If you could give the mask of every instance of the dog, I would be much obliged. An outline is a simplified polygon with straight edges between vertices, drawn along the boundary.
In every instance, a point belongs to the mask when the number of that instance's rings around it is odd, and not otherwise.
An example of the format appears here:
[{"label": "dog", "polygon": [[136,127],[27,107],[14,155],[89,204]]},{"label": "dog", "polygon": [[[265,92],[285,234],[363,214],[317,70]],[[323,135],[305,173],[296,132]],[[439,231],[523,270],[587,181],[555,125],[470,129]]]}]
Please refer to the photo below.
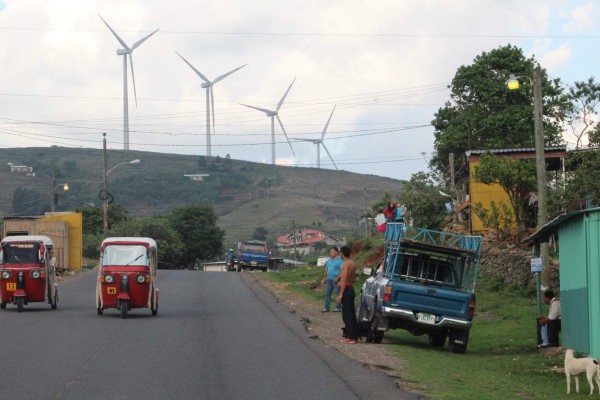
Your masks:
[{"label": "dog", "polygon": [[579,380],[578,376],[585,371],[590,388],[590,395],[592,395],[594,391],[594,382],[595,380],[600,394],[600,380],[599,375],[600,373],[598,360],[590,357],[584,358],[574,358],[574,349],[567,349],[565,353],[565,358],[564,367],[566,376],[567,388],[567,394],[570,394],[570,379],[572,375],[575,378],[576,392],[579,393]]}]

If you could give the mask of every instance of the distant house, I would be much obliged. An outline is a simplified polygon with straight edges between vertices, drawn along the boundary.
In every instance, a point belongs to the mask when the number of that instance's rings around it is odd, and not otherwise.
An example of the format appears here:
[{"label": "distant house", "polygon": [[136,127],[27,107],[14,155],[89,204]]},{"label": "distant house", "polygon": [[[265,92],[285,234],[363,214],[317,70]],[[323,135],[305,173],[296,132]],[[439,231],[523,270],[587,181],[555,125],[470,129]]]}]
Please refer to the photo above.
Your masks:
[{"label": "distant house", "polygon": [[276,245],[283,251],[293,252],[295,247],[297,253],[302,254],[307,254],[313,251],[317,243],[322,243],[326,246],[334,246],[339,245],[341,241],[326,233],[318,230],[310,229],[301,229],[296,232],[296,234],[288,234],[280,236],[276,240]]},{"label": "distant house", "polygon": [[203,181],[205,177],[207,177],[210,175],[208,174],[184,174],[184,176],[190,178],[191,180],[198,181]]},{"label": "distant house", "polygon": [[[480,232],[487,229],[482,222],[473,211],[473,205],[481,203],[484,208],[489,210],[493,201],[497,206],[502,202],[512,209],[508,195],[501,186],[500,184],[487,184],[475,182],[475,170],[479,165],[482,156],[487,153],[491,153],[500,158],[521,159],[535,159],[535,148],[507,148],[505,149],[477,150],[471,150],[466,152],[468,162],[469,178],[469,197],[468,201],[458,206],[454,211],[458,212],[469,209],[469,215],[470,227],[472,232]],[[554,171],[561,174],[564,170],[564,160],[567,153],[566,146],[545,147],[545,152],[546,167],[547,171]],[[523,193],[523,199],[535,212],[537,205],[537,197],[535,193]]]},{"label": "distant house", "polygon": [[32,166],[18,165],[13,165],[9,164],[10,172],[13,173],[19,173],[24,174],[27,176],[35,176],[35,173],[33,172],[33,168]]}]

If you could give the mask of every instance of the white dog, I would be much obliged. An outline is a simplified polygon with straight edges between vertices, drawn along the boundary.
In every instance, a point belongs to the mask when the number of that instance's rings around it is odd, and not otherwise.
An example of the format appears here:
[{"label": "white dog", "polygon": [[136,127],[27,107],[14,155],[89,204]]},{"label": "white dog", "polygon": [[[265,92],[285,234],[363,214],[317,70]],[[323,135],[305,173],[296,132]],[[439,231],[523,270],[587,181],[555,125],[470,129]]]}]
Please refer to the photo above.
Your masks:
[{"label": "white dog", "polygon": [[571,349],[567,349],[565,355],[565,360],[564,365],[567,384],[567,394],[570,394],[570,377],[572,376],[575,378],[576,392],[579,393],[579,380],[578,375],[585,372],[590,388],[590,395],[593,394],[594,388],[593,382],[595,379],[600,394],[600,379],[597,374],[600,374],[598,360],[589,357],[585,358],[580,358],[578,359],[574,357],[574,351]]}]

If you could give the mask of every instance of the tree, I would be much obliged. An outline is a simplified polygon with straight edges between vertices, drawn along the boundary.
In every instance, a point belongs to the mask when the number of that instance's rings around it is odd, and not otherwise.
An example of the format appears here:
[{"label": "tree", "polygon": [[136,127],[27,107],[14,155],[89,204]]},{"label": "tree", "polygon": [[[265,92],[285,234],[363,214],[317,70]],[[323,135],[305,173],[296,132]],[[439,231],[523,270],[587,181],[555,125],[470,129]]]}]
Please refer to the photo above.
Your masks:
[{"label": "tree", "polygon": [[256,227],[252,235],[252,239],[257,240],[266,241],[268,236],[268,230],[264,227]]},{"label": "tree", "polygon": [[[450,99],[435,115],[432,125],[435,129],[434,136],[434,152],[429,166],[442,176],[447,177],[449,153],[454,153],[456,158],[456,179],[458,184],[465,183],[468,179],[465,154],[466,150],[503,148],[534,147],[533,99],[531,81],[526,77],[531,77],[536,64],[535,58],[526,58],[521,49],[508,45],[477,55],[472,64],[459,67],[449,87],[451,91]],[[542,82],[545,140],[547,146],[562,144],[562,122],[569,107],[569,102],[559,79],[550,80],[545,70],[542,70]],[[507,90],[506,81],[511,73],[523,77],[521,89],[513,91]]]},{"label": "tree", "polygon": [[407,206],[409,217],[413,219],[416,226],[431,229],[440,229],[444,218],[448,214],[445,207],[446,199],[439,193],[440,189],[426,172],[419,172],[412,175],[411,180],[403,185],[403,191],[400,197],[400,201]]},{"label": "tree", "polygon": [[392,198],[390,194],[386,192],[385,192],[381,199],[379,200],[371,206],[373,211],[378,212],[378,211],[383,209],[387,206],[392,202]]},{"label": "tree", "polygon": [[162,269],[172,269],[183,264],[182,259],[185,250],[184,245],[179,235],[176,231],[170,224],[168,218],[164,217],[147,217],[120,221],[110,232],[111,236],[122,236],[149,237],[153,239],[157,242],[158,256],[158,267]]},{"label": "tree", "polygon": [[[571,109],[567,112],[567,122],[570,128],[569,134],[576,139],[576,149],[580,149],[583,145],[582,140],[586,135],[595,133],[597,125],[597,115],[596,108],[600,101],[600,84],[596,83],[592,76],[585,82],[576,82],[569,89],[569,99],[572,105]],[[591,138],[593,143],[595,138]]]},{"label": "tree", "polygon": [[[96,207],[84,207],[76,209],[76,212],[82,213],[83,223],[83,234],[103,234],[103,212],[102,208]],[[128,210],[121,206],[116,204],[111,204],[108,208],[108,226],[110,230],[113,225],[117,225],[128,219]]]},{"label": "tree", "polygon": [[209,260],[220,254],[223,247],[223,240],[225,233],[222,229],[217,226],[217,218],[212,207],[207,205],[191,205],[175,208],[169,216],[170,224],[180,236],[184,245],[184,253],[181,258],[181,264],[187,266],[191,266],[198,260]]},{"label": "tree", "polygon": [[500,158],[490,153],[486,153],[481,157],[479,166],[475,167],[475,181],[487,184],[500,184],[508,196],[512,207],[514,211],[514,216],[518,227],[524,227],[525,215],[523,196],[536,190],[537,182],[535,160],[531,159],[516,159]]}]

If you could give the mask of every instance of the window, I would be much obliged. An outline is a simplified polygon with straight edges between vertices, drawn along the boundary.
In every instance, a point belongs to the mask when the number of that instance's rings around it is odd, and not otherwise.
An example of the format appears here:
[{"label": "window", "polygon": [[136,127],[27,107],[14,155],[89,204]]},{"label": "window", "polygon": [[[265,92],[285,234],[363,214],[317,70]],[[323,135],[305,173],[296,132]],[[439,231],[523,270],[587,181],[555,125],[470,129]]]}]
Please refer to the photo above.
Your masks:
[{"label": "window", "polygon": [[148,266],[148,260],[146,247],[142,245],[109,245],[105,247],[102,263],[103,266],[111,265],[126,266]]}]

